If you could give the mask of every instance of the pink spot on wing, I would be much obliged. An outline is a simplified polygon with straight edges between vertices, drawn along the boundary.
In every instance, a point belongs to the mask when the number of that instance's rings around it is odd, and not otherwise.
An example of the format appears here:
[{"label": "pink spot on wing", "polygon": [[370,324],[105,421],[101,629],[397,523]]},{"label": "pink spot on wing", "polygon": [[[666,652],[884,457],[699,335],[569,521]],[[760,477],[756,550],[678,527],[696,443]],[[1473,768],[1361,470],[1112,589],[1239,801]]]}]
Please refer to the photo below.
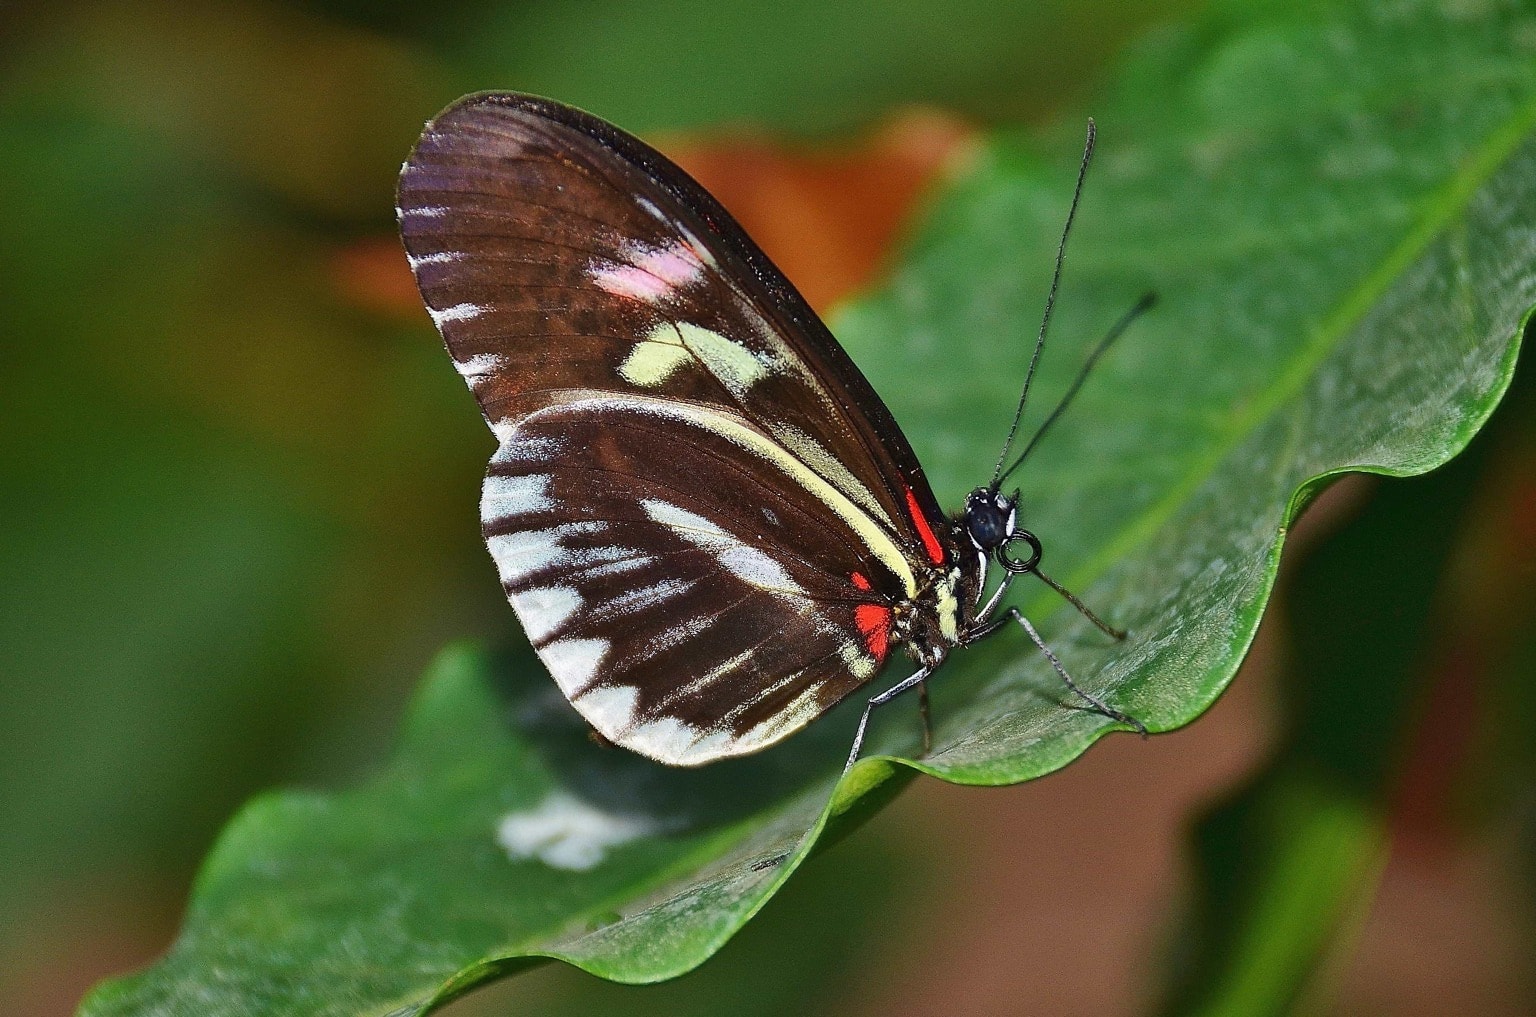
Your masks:
[{"label": "pink spot on wing", "polygon": [[637,299],[654,304],[673,296],[678,291],[697,281],[703,273],[703,264],[690,244],[676,241],[664,248],[653,248],[637,245],[625,252],[630,259],[626,264],[602,260],[593,262],[589,270],[593,284],[611,294]]},{"label": "pink spot on wing", "polygon": [[668,282],[634,265],[618,265],[603,262],[595,264],[591,270],[591,277],[594,284],[608,293],[654,303],[664,299],[674,287]]},{"label": "pink spot on wing", "polygon": [[702,264],[690,245],[675,244],[671,248],[647,252],[636,262],[638,267],[674,286],[681,287],[696,281],[702,273]]}]

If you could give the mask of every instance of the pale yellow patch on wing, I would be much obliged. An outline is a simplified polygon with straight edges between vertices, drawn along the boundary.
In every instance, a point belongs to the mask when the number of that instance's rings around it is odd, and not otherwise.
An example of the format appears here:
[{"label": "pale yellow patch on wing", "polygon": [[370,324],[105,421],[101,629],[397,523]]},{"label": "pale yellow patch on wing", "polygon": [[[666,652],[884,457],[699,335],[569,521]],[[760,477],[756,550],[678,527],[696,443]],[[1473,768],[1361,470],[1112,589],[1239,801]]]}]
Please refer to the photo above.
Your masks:
[{"label": "pale yellow patch on wing", "polygon": [[839,655],[845,665],[854,676],[862,681],[873,677],[878,670],[878,664],[865,648],[854,642],[844,642],[839,648]]},{"label": "pale yellow patch on wing", "polygon": [[698,363],[731,391],[740,395],[768,374],[769,366],[744,346],[716,332],[688,322],[659,324],[633,349],[619,369],[620,376],[641,388],[654,388],[662,384],[680,368],[691,361]]},{"label": "pale yellow patch on wing", "polygon": [[894,525],[888,514],[867,487],[843,464],[811,436],[789,425],[774,427],[774,436],[799,459],[839,489],[872,515],[888,525]]},{"label": "pale yellow patch on wing", "polygon": [[[743,392],[767,374],[769,368],[743,345],[708,329],[686,322],[675,325],[675,331],[686,346],[708,370],[733,391]],[[672,326],[662,326],[658,328],[672,331]]]},{"label": "pale yellow patch on wing", "polygon": [[679,368],[694,358],[691,351],[680,342],[675,331],[667,326],[661,326],[634,347],[619,369],[621,377],[633,384],[645,388],[653,388],[662,384]]}]

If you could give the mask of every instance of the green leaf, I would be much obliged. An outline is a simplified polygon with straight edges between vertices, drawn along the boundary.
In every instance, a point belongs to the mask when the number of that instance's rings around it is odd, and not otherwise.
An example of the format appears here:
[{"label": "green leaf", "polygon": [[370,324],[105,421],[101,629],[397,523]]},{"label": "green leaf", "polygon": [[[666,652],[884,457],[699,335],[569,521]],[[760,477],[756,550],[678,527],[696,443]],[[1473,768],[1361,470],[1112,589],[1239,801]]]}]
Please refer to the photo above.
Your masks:
[{"label": "green leaf", "polygon": [[[1522,41],[1536,38],[1536,22],[1506,11],[1462,21],[1438,6],[1405,4],[1390,10],[1235,6],[1145,44],[1097,107],[1102,145],[1081,218],[1034,418],[1068,382],[1085,348],[1146,288],[1164,299],[1101,367],[1072,413],[1021,474],[1027,525],[1045,540],[1048,568],[1133,635],[1114,645],[1048,598],[1025,600],[1078,680],[1161,731],[1191,721],[1221,693],[1247,648],[1270,591],[1284,531],[1322,479],[1346,470],[1421,473],[1455,455],[1491,412],[1512,372],[1519,323],[1536,298],[1529,225],[1536,217],[1536,72]],[[396,763],[365,789],[339,796],[275,795],[247,809],[224,836],[199,880],[184,932],[166,960],[143,974],[106,985],[86,1001],[84,1014],[414,1014],[546,955],[623,982],[665,979],[701,963],[744,923],[815,848],[870,813],[916,770],[971,784],[1022,781],[1063,766],[1114,725],[1075,705],[1017,632],[956,655],[935,683],[936,750],[918,761],[914,711],[895,706],[877,714],[866,758],[839,784],[836,776],[859,705],[851,702],[782,747],[755,758],[682,773],[588,745],[553,685],[530,660],[497,664],[464,650],[446,656],[426,683]],[[1043,139],[997,138],[939,201],[905,262],[885,288],[842,314],[836,331],[891,404],[949,504],[986,478],[1020,378],[1071,179],[1076,130]]]},{"label": "green leaf", "polygon": [[811,0],[780,0],[773,4],[713,5],[705,18],[695,0],[599,0],[578,5],[551,3],[502,7],[466,6],[456,18],[431,9],[433,24],[420,29],[442,40],[441,49],[458,71],[465,90],[484,88],[488,81],[560,98],[640,132],[745,121],[796,134],[846,129],[902,104],[929,103],[998,121],[1040,116],[1083,85],[1082,70],[1106,65],[1123,42],[1143,26],[1186,4],[1142,1],[1092,5],[1046,0],[1023,5],[1006,0],[955,0],[938,6],[927,0],[848,0],[834,5]]},{"label": "green leaf", "polygon": [[[485,551],[473,529],[459,526],[490,440],[458,379],[441,375],[441,343],[361,308],[335,280],[337,254],[354,244],[363,214],[388,245],[398,160],[438,101],[403,69],[398,51],[277,6],[170,3],[56,8],[9,37],[0,82],[0,171],[10,199],[0,241],[0,334],[8,335],[0,423],[0,772],[27,777],[1,782],[0,996],[15,996],[31,978],[51,979],[30,958],[92,948],[67,935],[52,945],[37,925],[75,900],[94,913],[150,911],[147,901],[178,896],[217,831],[252,791],[301,774],[350,773],[381,758],[378,739],[357,736],[376,714],[379,736],[447,632],[496,631],[504,603],[494,585],[477,597]],[[365,675],[372,697],[352,693]]]}]

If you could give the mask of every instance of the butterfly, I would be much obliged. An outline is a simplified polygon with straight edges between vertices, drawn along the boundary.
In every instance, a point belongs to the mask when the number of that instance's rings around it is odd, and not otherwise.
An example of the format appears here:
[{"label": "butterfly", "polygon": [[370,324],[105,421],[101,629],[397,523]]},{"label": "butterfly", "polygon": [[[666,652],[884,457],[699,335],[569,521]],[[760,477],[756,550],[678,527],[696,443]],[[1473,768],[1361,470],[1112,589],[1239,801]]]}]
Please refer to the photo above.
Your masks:
[{"label": "butterfly", "polygon": [[[926,751],[929,725],[926,681],[953,651],[1017,623],[1071,690],[1095,711],[1147,733],[1143,725],[1079,687],[1024,614],[1001,604],[1013,578],[1031,573],[1046,581],[1111,636],[1123,637],[1040,570],[1041,543],[1018,523],[1018,495],[1001,489],[1028,382],[991,482],[972,491],[956,517],[944,515],[907,440],[878,395],[798,292],[716,200],[668,158],[611,124],[553,100],[513,93],[481,93],[462,98],[428,123],[400,175],[397,208],[403,242],[425,305],[498,441],[482,486],[482,532],[509,600],[541,660],[571,704],[604,739],[666,764],[691,766],[756,752],[794,733],[873,679],[902,650],[917,670],[867,701],[847,763],[857,759],[872,710],[915,687],[920,691]],[[1098,356],[1151,300],[1145,297],[1102,341],[1033,444],[1066,406]],[[1065,230],[1029,379],[1042,349],[1066,244]],[[1094,142],[1091,122],[1069,228]],[[988,595],[989,565],[1003,571]]]}]

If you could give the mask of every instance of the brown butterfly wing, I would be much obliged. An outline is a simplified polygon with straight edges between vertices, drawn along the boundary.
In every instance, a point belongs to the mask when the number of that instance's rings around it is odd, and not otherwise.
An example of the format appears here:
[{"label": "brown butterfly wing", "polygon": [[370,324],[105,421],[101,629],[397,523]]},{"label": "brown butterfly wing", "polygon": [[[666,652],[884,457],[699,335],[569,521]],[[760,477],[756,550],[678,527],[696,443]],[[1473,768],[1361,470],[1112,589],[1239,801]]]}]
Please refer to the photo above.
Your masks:
[{"label": "brown butterfly wing", "polygon": [[720,206],[679,169],[638,140],[577,110],[523,95],[487,94],[462,99],[429,124],[402,172],[398,198],[403,239],[426,305],[501,444],[486,479],[481,522],[507,592],[545,663],[572,702],[606,737],[665,762],[691,764],[752,751],[788,735],[873,676],[888,654],[894,606],[915,596],[925,574],[954,557],[936,534],[949,532],[918,464],[887,410],[806,303]]}]

